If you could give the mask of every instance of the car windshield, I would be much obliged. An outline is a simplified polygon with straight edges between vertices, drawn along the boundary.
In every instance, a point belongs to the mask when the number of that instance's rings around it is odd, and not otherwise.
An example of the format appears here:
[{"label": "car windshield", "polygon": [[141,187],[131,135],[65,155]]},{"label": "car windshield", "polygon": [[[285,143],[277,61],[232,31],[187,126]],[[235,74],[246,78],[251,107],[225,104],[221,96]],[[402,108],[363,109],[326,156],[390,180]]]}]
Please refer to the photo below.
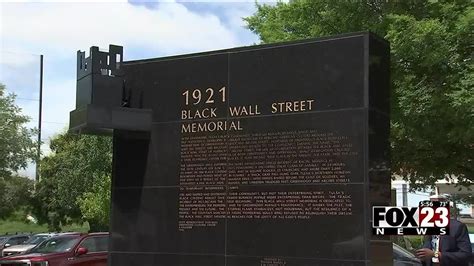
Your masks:
[{"label": "car windshield", "polygon": [[7,240],[9,238],[4,237],[0,237],[0,245],[4,244]]},{"label": "car windshield", "polygon": [[30,251],[30,253],[48,253],[65,252],[71,250],[75,244],[79,241],[79,236],[61,236],[63,237],[59,237],[51,238],[43,242],[39,245]]},{"label": "car windshield", "polygon": [[415,256],[408,251],[395,244],[394,243],[393,248],[394,252],[397,252],[401,257],[410,258],[415,258]]},{"label": "car windshield", "polygon": [[49,238],[49,236],[47,235],[35,235],[25,242],[23,243],[26,245],[36,245],[40,243]]}]

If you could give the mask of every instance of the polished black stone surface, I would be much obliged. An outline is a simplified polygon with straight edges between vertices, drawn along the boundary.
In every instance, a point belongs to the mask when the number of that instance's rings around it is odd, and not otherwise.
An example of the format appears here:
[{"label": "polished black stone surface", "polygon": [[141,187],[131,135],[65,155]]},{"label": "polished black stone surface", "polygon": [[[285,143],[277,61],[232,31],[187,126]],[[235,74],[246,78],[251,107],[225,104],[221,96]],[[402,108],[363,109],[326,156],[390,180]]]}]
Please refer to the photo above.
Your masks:
[{"label": "polished black stone surface", "polygon": [[206,254],[222,254],[225,250],[225,224],[222,223],[211,229],[207,228],[203,230],[193,230],[182,233],[177,231],[178,225],[178,213],[177,204],[171,204],[178,202],[179,188],[161,188],[125,189],[117,189],[113,191],[116,198],[113,207],[113,227],[117,234],[112,234],[112,242],[111,247],[112,251],[131,252],[191,253]]},{"label": "polished black stone surface", "polygon": [[[339,190],[344,191],[352,196],[353,208],[353,216],[324,215],[302,220],[285,220],[263,219],[259,220],[245,219],[227,219],[227,252],[232,255],[245,256],[294,257],[308,258],[360,260],[364,260],[364,249],[363,232],[365,224],[363,217],[363,185],[358,183],[353,185],[306,185],[302,186],[292,185],[266,186],[245,186],[241,191],[318,191]],[[331,228],[338,228],[338,230],[331,230]]]},{"label": "polished black stone surface", "polygon": [[318,111],[343,109],[364,107],[364,95],[361,90],[364,86],[364,46],[363,37],[353,37],[341,38],[336,41],[325,41],[314,43],[291,44],[270,49],[257,49],[250,51],[231,53],[229,57],[229,65],[230,105],[261,104],[263,113],[270,113],[270,104],[274,102],[309,99],[315,99],[314,109]]},{"label": "polished black stone surface", "polygon": [[[298,265],[391,265],[391,243],[382,238],[372,239],[369,220],[372,206],[388,204],[390,200],[389,107],[389,63],[387,43],[368,33],[358,33],[329,38],[265,46],[247,47],[192,55],[127,62],[123,66],[127,83],[139,97],[131,98],[131,107],[153,110],[153,123],[151,133],[141,133],[115,130],[114,135],[114,154],[110,265],[257,265],[261,266]],[[317,215],[302,219],[248,218],[233,218],[229,216],[207,219],[216,221],[215,226],[195,227],[190,230],[178,231],[180,220],[179,216],[180,194],[193,189],[199,190],[210,189],[224,192],[227,200],[233,192],[245,193],[256,192],[343,192],[351,197],[352,211],[351,215]],[[306,159],[344,162],[345,181],[317,183],[294,182],[278,184],[254,183],[231,185],[231,165],[255,162],[292,165],[287,162]],[[226,150],[219,158],[203,159],[207,163],[222,162],[225,170],[223,185],[181,185],[180,172],[183,168],[182,136],[223,138]],[[337,138],[323,141],[321,148],[311,148],[309,153],[297,153],[290,159],[276,159],[267,152],[257,158],[248,153],[236,159],[232,139],[251,134],[278,134],[292,132],[297,137],[307,132],[328,134]],[[215,121],[239,122],[243,130],[188,133],[182,133],[182,125]],[[187,90],[191,93],[198,88],[203,93],[210,88],[214,89],[214,102],[204,103],[208,95],[195,105],[190,97],[187,106],[184,96]],[[273,104],[281,102],[298,102],[301,107],[301,101],[306,101],[305,111],[274,112]],[[183,109],[193,113],[206,107],[215,109],[215,116],[207,119],[182,119]],[[228,107],[259,105],[255,116],[232,116]],[[332,141],[349,148],[348,154],[322,153],[326,144],[331,145]],[[225,95],[217,94],[225,86]],[[226,202],[226,212],[231,206]],[[225,102],[217,100],[225,96]],[[248,151],[255,148],[250,144]]]},{"label": "polished black stone surface", "polygon": [[184,266],[216,266],[225,265],[225,257],[216,255],[211,255],[189,254],[184,255],[182,254],[168,254],[134,253],[111,253],[110,259],[110,265],[119,266],[142,266],[146,265],[161,266],[177,265]]}]

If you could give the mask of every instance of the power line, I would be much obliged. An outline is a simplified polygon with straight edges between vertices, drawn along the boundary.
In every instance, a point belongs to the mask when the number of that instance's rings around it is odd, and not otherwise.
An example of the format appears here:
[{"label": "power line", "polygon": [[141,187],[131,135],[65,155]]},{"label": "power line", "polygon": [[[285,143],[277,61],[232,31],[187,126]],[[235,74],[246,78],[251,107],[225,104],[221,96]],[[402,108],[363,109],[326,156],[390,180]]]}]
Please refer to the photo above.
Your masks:
[{"label": "power line", "polygon": [[[44,123],[53,124],[57,124],[68,125],[69,123],[54,121],[45,121],[43,120],[40,122]],[[40,120],[36,119],[31,119],[30,122],[37,122]]]},{"label": "power line", "polygon": [[41,55],[28,52],[21,52],[11,51],[7,51],[3,50],[1,53],[17,54],[24,55],[30,55],[40,57]]},{"label": "power line", "polygon": [[19,97],[14,98],[20,100],[35,101],[39,101],[39,99],[27,98]]}]

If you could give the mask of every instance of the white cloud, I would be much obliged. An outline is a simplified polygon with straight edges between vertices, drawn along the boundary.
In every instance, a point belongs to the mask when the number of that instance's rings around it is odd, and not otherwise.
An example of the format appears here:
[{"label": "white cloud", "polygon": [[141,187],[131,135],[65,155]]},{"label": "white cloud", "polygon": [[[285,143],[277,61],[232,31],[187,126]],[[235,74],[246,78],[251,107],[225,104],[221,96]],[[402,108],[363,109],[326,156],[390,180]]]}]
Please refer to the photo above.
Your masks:
[{"label": "white cloud", "polygon": [[[69,112],[75,109],[75,93],[76,79],[69,79],[67,80],[58,80],[49,84],[48,86],[44,88],[43,95],[43,129],[49,133],[64,129],[68,125],[69,117]],[[46,133],[44,137],[49,136]],[[62,110],[59,113],[58,110]]]},{"label": "white cloud", "polygon": [[[206,12],[206,10],[192,11],[183,4],[172,1],[159,1],[158,5],[143,4],[138,5],[116,0],[101,0],[100,4],[92,0],[65,0],[51,1],[37,0],[33,2],[17,0],[6,2],[0,1],[0,80],[7,84],[9,90],[17,93],[20,97],[37,99],[39,80],[39,58],[36,54],[44,54],[44,75],[42,139],[47,142],[42,146],[43,155],[49,153],[48,139],[66,129],[69,121],[69,112],[75,108],[76,58],[76,50],[88,50],[91,45],[106,49],[110,43],[124,46],[124,54],[125,60],[147,57],[180,54],[233,47],[252,44],[256,41],[256,37],[245,30],[241,17],[249,16],[255,9],[254,0],[249,0],[247,6],[240,1],[240,4],[221,2],[223,8],[218,11]],[[28,126],[37,127],[38,111],[38,101],[17,100],[17,104],[33,119]],[[31,164],[22,174],[34,177],[34,164]]]},{"label": "white cloud", "polygon": [[127,49],[149,49],[163,54],[180,53],[191,51],[199,51],[241,45],[233,33],[223,25],[217,16],[208,13],[204,14],[192,13],[181,4],[175,3],[161,3],[158,9],[149,9],[143,6],[124,3],[4,3],[1,16],[3,49],[10,50],[21,49],[31,49],[33,43],[38,53],[53,53],[57,56],[70,56],[71,52],[80,49],[84,49],[94,45],[106,47],[111,43],[122,45]]},{"label": "white cloud", "polygon": [[[37,2],[44,3],[93,3],[98,1],[96,0],[10,0],[6,1],[2,0],[0,2],[19,3],[39,3]],[[101,0],[100,2],[105,3],[118,3],[120,2],[125,3],[128,1],[126,0]]]},{"label": "white cloud", "polygon": [[[225,3],[225,18],[219,13],[190,11],[185,5],[171,1],[160,1],[159,5],[148,8],[144,5],[136,5],[125,2],[119,3],[114,0],[101,0],[101,2],[68,0],[52,2],[41,1],[29,2],[18,1],[5,3],[0,3],[0,74],[0,81],[7,81],[9,90],[17,92],[25,92],[25,98],[38,98],[39,70],[36,57],[28,54],[41,54],[45,56],[44,77],[42,139],[45,140],[66,129],[69,121],[69,112],[75,108],[76,58],[76,50],[88,50],[91,45],[106,49],[110,43],[124,46],[124,60],[138,59],[144,57],[170,55],[219,49],[252,44],[256,40],[255,36],[244,31],[240,19],[251,14],[254,9],[254,1],[249,2],[249,8],[244,8],[240,5]],[[16,101],[33,120],[29,126],[37,126],[37,102]],[[48,153],[48,143],[42,146],[43,153]],[[31,166],[26,172],[31,176]]]},{"label": "white cloud", "polygon": [[[38,98],[39,57],[27,53],[45,54],[44,102],[43,121],[67,123],[69,111],[73,109],[70,103],[64,106],[64,102],[74,102],[76,56],[74,51],[87,49],[93,45],[105,48],[110,44],[124,45],[125,59],[136,59],[144,54],[158,56],[225,48],[247,44],[239,39],[238,32],[221,22],[218,16],[211,13],[197,13],[189,10],[181,3],[161,3],[157,9],[149,9],[142,5],[133,5],[129,3],[65,3],[31,2],[29,3],[0,3],[0,10],[0,71],[0,79],[7,83],[9,89],[18,93],[25,91],[25,98]],[[48,96],[59,101],[48,101]]]},{"label": "white cloud", "polygon": [[14,66],[15,67],[20,67],[31,64],[38,63],[39,61],[39,57],[38,55],[30,54],[24,51],[20,52],[16,48],[16,52],[12,52],[4,50],[3,49],[0,53],[0,80],[4,72],[1,71],[3,66],[6,68]]},{"label": "white cloud", "polygon": [[[37,90],[39,86],[39,75],[40,57],[36,55],[14,52],[0,51],[0,82],[6,85],[7,91],[15,93],[19,98],[33,98],[37,97]],[[33,92],[36,87],[36,93]]]}]

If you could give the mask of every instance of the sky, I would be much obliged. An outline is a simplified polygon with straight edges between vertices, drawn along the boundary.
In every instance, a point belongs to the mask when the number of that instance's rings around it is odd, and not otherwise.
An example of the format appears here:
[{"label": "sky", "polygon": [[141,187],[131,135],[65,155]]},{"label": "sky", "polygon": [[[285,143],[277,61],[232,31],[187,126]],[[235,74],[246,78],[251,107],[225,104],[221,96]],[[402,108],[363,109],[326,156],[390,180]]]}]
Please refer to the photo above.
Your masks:
[{"label": "sky", "polygon": [[[259,43],[258,37],[246,28],[242,18],[252,15],[256,11],[255,0],[233,2],[229,1],[198,2],[184,1],[131,1],[90,1],[86,2],[70,1],[55,2],[33,1],[0,2],[0,81],[7,86],[7,91],[17,94],[17,103],[31,119],[29,127],[38,127],[40,55],[44,56],[43,102],[42,128],[43,152],[48,153],[48,141],[52,136],[65,130],[68,126],[69,112],[75,108],[76,72],[76,50],[89,51],[90,46],[98,46],[102,50],[108,50],[109,43],[124,46],[124,61],[131,60],[158,57],[250,45]],[[26,172],[30,177],[34,176],[34,167],[29,167]],[[259,3],[276,4],[271,1],[259,1]]]}]

